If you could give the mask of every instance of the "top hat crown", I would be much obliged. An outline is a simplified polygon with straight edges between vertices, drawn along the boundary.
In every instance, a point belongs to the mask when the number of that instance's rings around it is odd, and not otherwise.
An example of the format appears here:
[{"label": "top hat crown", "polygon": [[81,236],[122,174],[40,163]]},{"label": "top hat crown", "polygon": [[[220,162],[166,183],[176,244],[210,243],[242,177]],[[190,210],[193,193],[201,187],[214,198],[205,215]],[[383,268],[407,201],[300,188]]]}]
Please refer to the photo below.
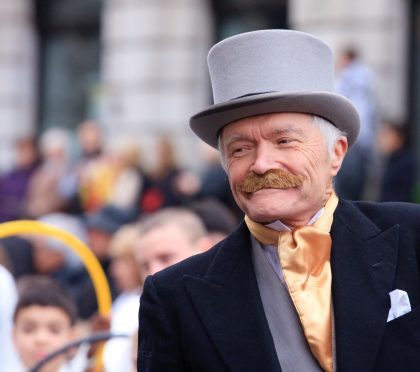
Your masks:
[{"label": "top hat crown", "polygon": [[217,147],[219,133],[224,126],[234,121],[255,115],[280,112],[292,112],[312,114],[325,118],[347,135],[349,147],[356,141],[360,127],[360,120],[356,109],[348,99],[334,92],[334,63],[332,51],[325,43],[313,36],[302,32],[289,30],[262,30],[237,35],[226,39],[215,45],[208,54],[208,63],[213,93],[214,104],[190,118],[191,129],[204,141],[213,147]]}]

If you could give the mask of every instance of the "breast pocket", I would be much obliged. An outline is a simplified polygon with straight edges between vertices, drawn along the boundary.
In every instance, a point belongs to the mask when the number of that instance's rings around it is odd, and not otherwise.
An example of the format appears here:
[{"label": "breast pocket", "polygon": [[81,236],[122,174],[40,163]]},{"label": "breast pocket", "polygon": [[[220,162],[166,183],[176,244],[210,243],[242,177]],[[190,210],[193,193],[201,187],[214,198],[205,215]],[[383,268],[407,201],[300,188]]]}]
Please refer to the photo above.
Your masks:
[{"label": "breast pocket", "polygon": [[375,365],[375,371],[391,371],[418,372],[420,364],[420,305],[408,313],[388,322],[385,327],[384,335]]},{"label": "breast pocket", "polygon": [[387,329],[392,329],[401,325],[404,327],[407,323],[413,322],[420,321],[420,305],[418,306],[407,313],[392,320],[387,323]]}]

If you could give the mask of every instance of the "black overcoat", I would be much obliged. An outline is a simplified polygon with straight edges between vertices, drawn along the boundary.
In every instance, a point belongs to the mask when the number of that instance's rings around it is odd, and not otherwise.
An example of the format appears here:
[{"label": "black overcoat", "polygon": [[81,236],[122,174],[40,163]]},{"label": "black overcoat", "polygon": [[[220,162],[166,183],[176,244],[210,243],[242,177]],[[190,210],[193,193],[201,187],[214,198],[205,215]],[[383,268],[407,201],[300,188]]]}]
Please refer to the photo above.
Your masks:
[{"label": "black overcoat", "polygon": [[[331,260],[337,371],[365,372],[378,371],[420,371],[420,278],[419,274],[420,250],[420,206],[411,204],[354,202],[341,200],[333,216]],[[232,234],[209,251],[175,265],[147,279],[141,300],[140,313],[138,364],[139,371],[201,371],[281,371],[259,293],[251,257],[250,234],[244,222]],[[400,289],[408,293],[413,311],[387,323],[390,305],[389,291]]]}]

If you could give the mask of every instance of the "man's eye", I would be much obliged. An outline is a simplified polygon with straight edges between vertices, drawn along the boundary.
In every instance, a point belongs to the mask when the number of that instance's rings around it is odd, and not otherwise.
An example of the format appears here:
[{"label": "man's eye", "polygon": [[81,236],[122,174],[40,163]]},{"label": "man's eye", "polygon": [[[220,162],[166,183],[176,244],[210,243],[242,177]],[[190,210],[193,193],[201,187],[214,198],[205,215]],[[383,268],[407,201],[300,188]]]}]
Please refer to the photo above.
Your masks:
[{"label": "man's eye", "polygon": [[292,142],[293,140],[289,138],[282,138],[277,140],[277,144],[281,145],[284,144],[288,144]]},{"label": "man's eye", "polygon": [[231,156],[235,156],[240,155],[246,151],[246,149],[243,145],[242,147],[237,147],[232,149],[230,153]]}]

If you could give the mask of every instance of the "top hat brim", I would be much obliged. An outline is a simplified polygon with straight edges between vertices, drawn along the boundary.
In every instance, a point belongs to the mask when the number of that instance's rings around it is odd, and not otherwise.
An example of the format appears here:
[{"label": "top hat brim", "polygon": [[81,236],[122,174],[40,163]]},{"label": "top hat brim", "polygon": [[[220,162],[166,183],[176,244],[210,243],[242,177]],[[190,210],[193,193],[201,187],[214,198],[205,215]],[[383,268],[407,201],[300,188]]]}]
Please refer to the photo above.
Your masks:
[{"label": "top hat brim", "polygon": [[349,147],[352,146],[357,138],[360,128],[360,120],[358,112],[352,103],[346,98],[338,94],[326,91],[307,91],[309,92],[290,93],[286,93],[273,92],[249,95],[234,99],[230,101],[213,105],[191,117],[190,122],[190,126],[194,133],[205,142],[214,148],[218,148],[218,137],[221,129],[230,123],[245,118],[263,114],[289,112],[310,114],[319,116],[331,122],[347,136]]}]

